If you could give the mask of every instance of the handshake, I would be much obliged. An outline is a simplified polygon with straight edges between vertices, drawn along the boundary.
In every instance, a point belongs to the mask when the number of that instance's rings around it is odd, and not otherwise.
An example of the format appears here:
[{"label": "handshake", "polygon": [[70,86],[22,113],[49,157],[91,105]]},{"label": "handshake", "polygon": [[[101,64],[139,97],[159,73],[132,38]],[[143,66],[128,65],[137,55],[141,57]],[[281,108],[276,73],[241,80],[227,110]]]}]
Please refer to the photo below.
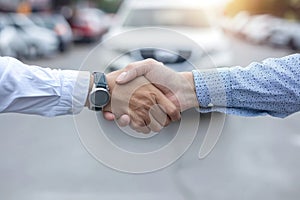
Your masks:
[{"label": "handshake", "polygon": [[109,103],[103,109],[103,114],[105,119],[110,121],[115,120],[121,126],[129,126],[137,132],[148,133],[151,131],[158,132],[164,127],[170,124],[170,122],[180,120],[182,112],[190,108],[199,106],[196,95],[194,82],[192,72],[176,72],[164,66],[163,64],[152,59],[145,60],[132,63],[123,69],[110,73],[106,75],[107,82],[110,90],[111,98]]}]

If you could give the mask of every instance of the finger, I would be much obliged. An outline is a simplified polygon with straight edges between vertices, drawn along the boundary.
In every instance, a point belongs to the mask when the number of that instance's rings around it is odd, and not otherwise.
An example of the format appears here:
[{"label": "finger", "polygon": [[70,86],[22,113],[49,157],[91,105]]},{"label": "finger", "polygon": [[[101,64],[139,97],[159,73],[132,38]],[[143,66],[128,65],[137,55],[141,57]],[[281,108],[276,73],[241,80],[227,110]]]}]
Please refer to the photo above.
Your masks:
[{"label": "finger", "polygon": [[130,123],[130,117],[127,115],[125,114],[123,115],[119,118],[116,120],[118,125],[122,127],[128,126]]},{"label": "finger", "polygon": [[[165,127],[169,125],[171,120],[162,108],[158,105],[154,105],[150,110],[150,116],[153,117],[155,121],[157,121],[160,125],[161,127]],[[152,118],[151,119],[152,122]]]},{"label": "finger", "polygon": [[115,115],[113,113],[109,112],[103,112],[103,115],[104,119],[108,120],[109,121],[113,121],[115,119]]},{"label": "finger", "polygon": [[151,121],[149,125],[148,126],[149,129],[154,132],[160,132],[163,127],[158,121],[157,123],[157,121],[150,113],[150,117]]},{"label": "finger", "polygon": [[156,100],[157,102],[171,119],[172,121],[176,121],[180,120],[181,116],[180,111],[170,100],[161,93],[157,93],[157,98]]},{"label": "finger", "polygon": [[146,60],[135,62],[128,65],[125,69],[126,71],[121,73],[117,78],[116,81],[119,84],[124,84],[136,78],[137,77],[142,76],[146,74],[152,70],[152,68],[151,66],[160,64],[161,65],[163,64],[152,59],[146,59]]},{"label": "finger", "polygon": [[117,77],[116,82],[119,84],[124,84],[129,82],[140,76],[141,76],[147,73],[147,66],[139,66],[141,67],[134,68],[126,72],[123,72]]},{"label": "finger", "polygon": [[137,131],[137,132],[146,134],[150,133],[151,130],[145,125],[142,126],[140,123],[137,123],[133,121],[131,121],[130,126],[133,130]]},{"label": "finger", "polygon": [[[129,126],[134,130],[137,132],[145,133],[145,134],[150,132],[150,130],[147,126],[145,121],[145,117],[143,118],[142,118],[136,113],[132,111],[129,111],[130,121],[130,122]],[[149,118],[149,124],[150,122],[150,118],[148,114],[146,118]]]}]

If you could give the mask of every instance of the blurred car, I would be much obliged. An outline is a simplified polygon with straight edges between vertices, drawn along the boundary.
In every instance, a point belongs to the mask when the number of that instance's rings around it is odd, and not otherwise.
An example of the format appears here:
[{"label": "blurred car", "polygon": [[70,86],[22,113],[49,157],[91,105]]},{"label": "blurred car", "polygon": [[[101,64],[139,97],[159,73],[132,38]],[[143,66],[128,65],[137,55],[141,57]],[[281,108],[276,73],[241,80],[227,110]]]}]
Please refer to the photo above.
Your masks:
[{"label": "blurred car", "polygon": [[[114,43],[108,48],[115,52],[122,51],[129,57],[124,56],[118,60],[123,60],[124,64],[117,63],[110,67],[114,70],[121,68],[130,60],[133,61],[149,58],[153,58],[170,66],[178,71],[184,71],[189,70],[183,64],[188,60],[203,66],[212,67],[212,65],[223,66],[231,65],[231,54],[229,48],[229,42],[221,29],[214,25],[211,19],[213,18],[208,11],[199,2],[190,3],[179,1],[133,1],[125,1],[116,16],[116,23],[105,36],[104,39],[107,39],[113,36],[117,36]],[[162,28],[169,31],[170,34],[166,34],[166,31],[158,31],[161,29],[154,30],[138,31],[130,37],[122,40],[117,39],[119,34],[145,27],[151,27]],[[147,46],[156,46],[156,48],[142,48]],[[183,35],[186,39],[175,35],[177,34]],[[135,50],[126,54],[126,51]]]},{"label": "blurred car", "polygon": [[18,33],[14,27],[10,26],[3,26],[2,28],[0,24],[0,56],[8,56],[18,58],[20,59],[26,56],[27,49],[27,45],[26,44],[23,40],[18,37]]},{"label": "blurred car", "polygon": [[99,39],[103,34],[107,32],[109,24],[108,23],[108,16],[102,11],[98,9],[94,8],[81,8],[83,9],[79,9],[75,10],[74,14],[70,21],[70,23],[73,33],[73,37],[74,41],[91,41]]},{"label": "blurred car", "polygon": [[59,42],[59,50],[62,52],[68,49],[70,46],[73,40],[72,30],[69,24],[63,16],[59,14],[31,14],[29,17],[36,25],[49,29],[55,32],[58,38]]},{"label": "blurred car", "polygon": [[278,23],[279,23],[279,19],[274,17],[270,15],[264,14],[266,15],[257,15],[251,16],[251,17],[246,25],[241,32],[242,32],[242,36],[243,34],[247,40],[259,44],[266,43],[269,37],[271,36],[273,27]]},{"label": "blurred car", "polygon": [[246,27],[251,18],[250,14],[246,11],[242,11],[240,12],[234,16],[229,26],[228,27],[229,31],[234,34],[240,37],[245,37],[243,29]]},{"label": "blurred car", "polygon": [[290,22],[286,20],[282,19],[280,23],[273,27],[271,36],[268,39],[270,43],[271,44],[275,46],[284,47],[289,47],[294,50],[300,49],[300,23],[294,22]]},{"label": "blurred car", "polygon": [[43,28],[39,27],[32,22],[27,16],[20,14],[14,14],[12,13],[7,16],[8,22],[9,25],[14,27],[16,29],[18,37],[25,42],[27,47],[27,51],[25,54],[27,58],[35,58],[39,56],[46,56],[50,55],[54,53],[58,50],[58,44],[59,46],[58,40],[55,33],[53,31]]},{"label": "blurred car", "polygon": [[0,56],[7,56],[14,57],[20,59],[21,59],[26,56],[27,52],[27,46],[25,42],[18,36],[18,32],[15,27],[8,24],[8,20],[6,16],[7,15],[1,14],[0,17]]}]

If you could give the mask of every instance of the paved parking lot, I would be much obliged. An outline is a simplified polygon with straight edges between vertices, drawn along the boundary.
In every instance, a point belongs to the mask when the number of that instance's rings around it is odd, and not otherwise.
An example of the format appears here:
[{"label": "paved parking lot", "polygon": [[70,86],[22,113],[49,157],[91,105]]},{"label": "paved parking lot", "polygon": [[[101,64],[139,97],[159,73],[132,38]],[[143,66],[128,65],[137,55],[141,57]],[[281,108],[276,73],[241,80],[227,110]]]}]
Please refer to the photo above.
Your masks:
[{"label": "paved parking lot", "polygon": [[[92,158],[82,145],[77,134],[72,116],[65,116],[50,119],[36,116],[29,116],[14,114],[1,114],[0,119],[1,130],[0,135],[0,198],[8,200],[20,199],[27,200],[70,199],[74,200],[79,199],[131,199],[183,199],[207,199],[216,200],[265,199],[280,200],[284,199],[295,200],[300,198],[300,175],[299,171],[300,165],[300,115],[296,114],[285,119],[277,119],[270,117],[264,117],[248,118],[232,116],[228,116],[219,142],[211,154],[205,160],[197,160],[197,153],[199,149],[198,140],[181,159],[172,166],[158,172],[140,175],[133,175],[117,172],[102,165]],[[259,61],[268,57],[277,57],[288,55],[290,51],[252,45],[231,38],[232,48],[235,54],[233,64],[245,66],[252,61]],[[53,58],[26,62],[54,68],[71,69],[77,69],[93,46],[94,45],[75,45],[71,52]],[[203,116],[201,129],[207,129],[208,116]]]}]

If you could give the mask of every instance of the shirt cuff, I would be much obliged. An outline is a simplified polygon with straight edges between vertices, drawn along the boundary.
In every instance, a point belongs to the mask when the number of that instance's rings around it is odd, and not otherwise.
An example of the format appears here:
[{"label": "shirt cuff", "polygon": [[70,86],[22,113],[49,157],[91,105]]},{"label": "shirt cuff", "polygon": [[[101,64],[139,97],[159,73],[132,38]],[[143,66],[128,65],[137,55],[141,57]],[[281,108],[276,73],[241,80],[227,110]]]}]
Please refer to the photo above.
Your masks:
[{"label": "shirt cuff", "polygon": [[78,73],[77,80],[75,86],[73,90],[73,106],[72,114],[77,114],[81,112],[84,107],[85,106],[88,95],[89,88],[90,82],[90,76],[91,76],[90,72],[83,72],[83,71]]},{"label": "shirt cuff", "polygon": [[64,71],[60,71],[60,77],[62,85],[61,90],[61,95],[59,104],[56,107],[55,115],[76,114],[80,113],[84,107],[87,97],[89,88],[90,80],[90,73],[88,72],[83,72],[85,71],[80,72],[71,70],[62,70]]},{"label": "shirt cuff", "polygon": [[[230,97],[230,77],[229,68],[217,68],[219,69],[199,70],[193,70],[194,81],[196,89],[197,98],[200,106],[200,112],[209,112],[218,111],[225,112],[226,106],[227,108],[227,103]],[[218,110],[214,109],[218,106]]]}]

